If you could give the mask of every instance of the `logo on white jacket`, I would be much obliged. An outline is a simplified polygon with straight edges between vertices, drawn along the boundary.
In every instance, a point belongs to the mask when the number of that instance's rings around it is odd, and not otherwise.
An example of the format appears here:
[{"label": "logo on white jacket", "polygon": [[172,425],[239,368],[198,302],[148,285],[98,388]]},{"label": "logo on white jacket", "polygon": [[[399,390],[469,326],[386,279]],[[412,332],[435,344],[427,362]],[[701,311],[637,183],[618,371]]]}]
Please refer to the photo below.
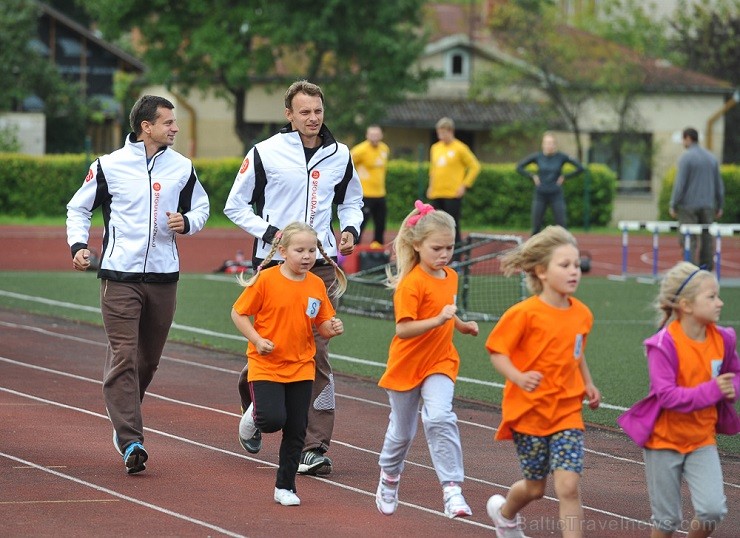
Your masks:
[{"label": "logo on white jacket", "polygon": [[318,202],[318,195],[320,171],[314,169],[311,174],[312,178],[310,188],[310,210],[309,225],[314,226],[315,217],[317,212]]},{"label": "logo on white jacket", "polygon": [[156,243],[158,232],[158,221],[159,205],[160,197],[161,183],[156,182],[151,186],[154,192],[153,201],[153,225],[151,245],[152,248],[156,248]]}]

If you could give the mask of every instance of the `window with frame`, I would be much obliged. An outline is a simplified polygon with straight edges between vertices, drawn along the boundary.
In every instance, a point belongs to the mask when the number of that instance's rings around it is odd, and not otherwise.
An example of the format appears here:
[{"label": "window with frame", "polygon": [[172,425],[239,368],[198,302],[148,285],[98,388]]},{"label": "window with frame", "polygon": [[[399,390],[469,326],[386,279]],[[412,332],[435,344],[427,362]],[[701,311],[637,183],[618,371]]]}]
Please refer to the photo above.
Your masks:
[{"label": "window with frame", "polygon": [[617,173],[618,183],[617,189],[621,193],[649,193],[651,189],[651,167],[653,146],[651,133],[633,133],[599,132],[590,134],[591,144],[589,151],[589,162],[605,164]]},{"label": "window with frame", "polygon": [[448,79],[467,79],[469,74],[470,64],[470,55],[468,51],[460,48],[456,48],[449,51],[446,56],[445,77]]}]

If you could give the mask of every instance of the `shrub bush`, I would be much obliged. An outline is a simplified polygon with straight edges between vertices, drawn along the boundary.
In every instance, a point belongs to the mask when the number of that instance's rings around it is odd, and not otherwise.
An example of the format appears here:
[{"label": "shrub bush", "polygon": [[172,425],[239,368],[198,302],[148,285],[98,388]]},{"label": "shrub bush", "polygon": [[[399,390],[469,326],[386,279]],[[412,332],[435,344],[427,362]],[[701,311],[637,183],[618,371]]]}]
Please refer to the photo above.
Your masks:
[{"label": "shrub bush", "polygon": [[[51,155],[40,157],[15,154],[0,154],[0,214],[21,216],[65,216],[67,203],[84,179],[89,164],[84,155]],[[462,222],[466,228],[497,227],[528,228],[530,224],[530,209],[533,186],[530,181],[516,173],[514,164],[484,164],[475,185],[465,197]],[[587,172],[566,181],[565,188],[569,225],[582,227],[586,213],[591,226],[606,226],[610,222],[616,185],[616,175],[604,165],[590,165]],[[424,199],[428,181],[428,163],[394,160],[389,163],[387,178],[388,221],[390,226],[401,222],[417,198]],[[195,159],[194,164],[200,179],[210,196],[212,214],[222,213],[225,202],[241,162],[240,158],[221,159]],[[584,195],[588,183],[589,198]]]},{"label": "shrub bush", "polygon": [[[462,214],[462,225],[467,228],[496,227],[529,228],[531,224],[531,201],[534,188],[532,182],[517,173],[514,164],[484,164],[479,177],[464,199]],[[569,225],[581,227],[587,214],[589,226],[606,226],[610,223],[616,189],[616,174],[604,165],[593,164],[588,167],[588,172],[567,180],[564,187]],[[386,180],[388,213],[388,223],[400,223],[413,207],[413,203],[417,198],[426,199],[425,194],[428,183],[428,165],[405,161],[390,161]],[[545,218],[551,218],[551,212]]]},{"label": "shrub bush", "polygon": [[42,215],[49,216],[66,215],[66,204],[82,182],[87,172],[88,165],[84,155],[53,155],[38,157],[16,154],[0,154],[0,212],[4,214],[30,217]]},{"label": "shrub bush", "polygon": [[[729,164],[720,166],[720,172],[725,188],[725,201],[723,215],[718,221],[724,223],[736,223],[740,222],[740,206],[737,202],[740,198],[740,166],[733,164]],[[659,217],[662,220],[673,220],[668,211],[673,186],[677,169],[674,165],[666,174],[662,182],[658,203]]]}]

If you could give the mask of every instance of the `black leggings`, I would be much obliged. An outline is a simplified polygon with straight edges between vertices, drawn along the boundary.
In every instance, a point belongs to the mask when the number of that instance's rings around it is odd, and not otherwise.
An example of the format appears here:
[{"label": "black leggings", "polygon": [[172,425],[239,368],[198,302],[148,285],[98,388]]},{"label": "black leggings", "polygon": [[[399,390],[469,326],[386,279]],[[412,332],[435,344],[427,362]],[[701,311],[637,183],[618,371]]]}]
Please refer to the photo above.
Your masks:
[{"label": "black leggings", "polygon": [[271,433],[282,430],[282,438],[279,451],[279,461],[275,486],[280,489],[296,491],[296,476],[305,439],[313,381],[309,380],[289,383],[283,383],[268,381],[254,381],[249,383],[254,409],[255,424],[262,433]]},{"label": "black leggings", "polygon": [[461,236],[460,223],[462,203],[462,198],[440,198],[436,199],[430,199],[429,202],[435,209],[444,211],[453,217],[455,224],[455,244],[459,245],[461,241]]},{"label": "black leggings", "polygon": [[363,206],[362,210],[364,218],[360,230],[360,237],[370,217],[372,216],[374,229],[374,241],[384,244],[384,236],[387,214],[386,200],[384,197],[378,198],[371,198],[365,197],[363,200]]},{"label": "black leggings", "polygon": [[532,217],[532,235],[539,233],[543,226],[543,220],[545,212],[548,206],[552,207],[553,217],[555,224],[566,228],[566,207],[562,188],[557,191],[550,193],[543,193],[535,191],[533,198],[531,211]]}]

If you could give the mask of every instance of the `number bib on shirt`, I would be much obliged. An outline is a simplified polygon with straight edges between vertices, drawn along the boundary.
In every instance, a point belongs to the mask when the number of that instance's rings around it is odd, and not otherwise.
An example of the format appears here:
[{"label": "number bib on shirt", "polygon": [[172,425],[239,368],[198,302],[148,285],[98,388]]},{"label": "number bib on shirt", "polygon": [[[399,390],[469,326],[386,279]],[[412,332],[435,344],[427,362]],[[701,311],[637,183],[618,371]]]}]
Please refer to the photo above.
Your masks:
[{"label": "number bib on shirt", "polygon": [[319,311],[321,304],[321,300],[309,297],[308,300],[308,304],[306,312],[307,316],[312,319],[316,317]]}]

